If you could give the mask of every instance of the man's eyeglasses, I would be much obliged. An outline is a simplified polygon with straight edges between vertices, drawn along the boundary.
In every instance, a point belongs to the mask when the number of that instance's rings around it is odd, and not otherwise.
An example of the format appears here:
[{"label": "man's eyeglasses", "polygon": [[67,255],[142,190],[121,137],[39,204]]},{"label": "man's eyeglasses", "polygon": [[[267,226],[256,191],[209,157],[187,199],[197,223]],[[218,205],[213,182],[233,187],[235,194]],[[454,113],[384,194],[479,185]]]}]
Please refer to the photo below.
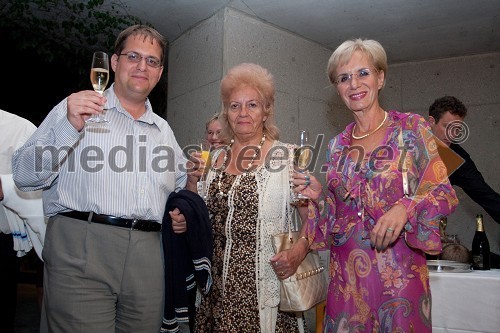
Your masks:
[{"label": "man's eyeglasses", "polygon": [[125,55],[127,57],[128,61],[135,63],[139,63],[143,58],[146,60],[146,64],[151,67],[156,68],[158,68],[162,66],[161,62],[158,58],[150,56],[144,56],[136,52],[130,51],[132,52],[118,54],[121,56],[121,55]]},{"label": "man's eyeglasses", "polygon": [[348,73],[341,74],[337,76],[334,82],[337,85],[347,84],[352,78],[354,75],[359,80],[363,80],[368,78],[371,74],[372,76],[374,71],[378,73],[378,70],[374,69],[373,70],[366,68],[362,68],[364,69],[359,69],[357,73],[353,73],[347,74]]}]

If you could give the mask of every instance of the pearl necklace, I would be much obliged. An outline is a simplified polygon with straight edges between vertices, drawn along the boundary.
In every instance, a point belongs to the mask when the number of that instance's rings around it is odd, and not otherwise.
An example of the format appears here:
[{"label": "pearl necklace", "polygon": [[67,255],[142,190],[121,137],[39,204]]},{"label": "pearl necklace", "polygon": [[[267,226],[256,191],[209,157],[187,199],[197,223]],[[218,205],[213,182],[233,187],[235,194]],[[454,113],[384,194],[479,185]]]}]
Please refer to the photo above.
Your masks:
[{"label": "pearl necklace", "polygon": [[[217,184],[219,192],[217,195],[220,198],[231,193],[229,190],[227,194],[223,192],[221,188],[222,184],[222,174],[226,167],[229,152],[234,142],[234,139],[231,139],[230,143],[226,149],[222,165],[221,165]],[[256,158],[259,154],[264,143],[266,138],[266,135],[264,134],[259,144],[255,150],[253,155],[252,158],[247,166],[244,170],[242,174],[245,176],[252,166]]]},{"label": "pearl necklace", "polygon": [[387,118],[387,112],[383,112],[385,113],[383,121],[379,124],[377,128],[376,128],[372,131],[366,134],[360,136],[356,136],[354,133],[356,128],[356,123],[353,127],[351,135],[352,138],[358,140],[365,138],[371,135],[376,132],[382,127],[385,122]]}]

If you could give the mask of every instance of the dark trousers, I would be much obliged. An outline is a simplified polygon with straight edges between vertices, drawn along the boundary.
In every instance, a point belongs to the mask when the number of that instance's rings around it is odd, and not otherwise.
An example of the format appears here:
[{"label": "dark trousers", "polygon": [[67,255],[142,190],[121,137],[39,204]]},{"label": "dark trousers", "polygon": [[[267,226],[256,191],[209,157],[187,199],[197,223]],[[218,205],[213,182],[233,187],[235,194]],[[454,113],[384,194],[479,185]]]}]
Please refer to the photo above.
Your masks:
[{"label": "dark trousers", "polygon": [[0,310],[0,321],[1,331],[7,333],[14,332],[14,328],[17,300],[17,287],[19,272],[19,259],[16,253],[13,249],[13,239],[11,234],[6,234],[0,233],[0,296]]}]

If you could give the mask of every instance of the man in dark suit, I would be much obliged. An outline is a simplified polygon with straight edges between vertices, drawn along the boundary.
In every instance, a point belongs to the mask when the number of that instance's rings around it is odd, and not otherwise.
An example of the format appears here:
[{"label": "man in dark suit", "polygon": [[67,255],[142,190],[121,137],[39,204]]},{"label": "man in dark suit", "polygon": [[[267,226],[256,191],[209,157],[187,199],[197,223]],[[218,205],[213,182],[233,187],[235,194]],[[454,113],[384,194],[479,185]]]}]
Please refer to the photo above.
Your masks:
[{"label": "man in dark suit", "polygon": [[[468,153],[456,142],[457,138],[454,131],[460,130],[458,122],[463,122],[467,114],[467,109],[463,103],[455,97],[451,96],[445,96],[435,100],[429,109],[429,116],[428,120],[434,134],[438,138],[453,151],[461,157],[465,161],[455,171],[449,170],[451,174],[449,177],[451,184],[462,188],[467,195],[484,209],[496,222],[500,224],[500,195],[488,185]],[[443,160],[447,165],[447,159],[442,156]]]},{"label": "man in dark suit", "polygon": [[[500,224],[500,195],[488,185],[468,153],[457,143],[460,143],[465,126],[463,122],[467,114],[467,109],[463,103],[455,97],[451,96],[445,96],[435,100],[429,108],[429,115],[428,120],[434,135],[441,140],[438,144],[439,153],[448,170],[450,183],[461,188],[469,197],[483,208],[496,222]],[[492,267],[500,267],[500,255],[491,252],[491,263]]]}]

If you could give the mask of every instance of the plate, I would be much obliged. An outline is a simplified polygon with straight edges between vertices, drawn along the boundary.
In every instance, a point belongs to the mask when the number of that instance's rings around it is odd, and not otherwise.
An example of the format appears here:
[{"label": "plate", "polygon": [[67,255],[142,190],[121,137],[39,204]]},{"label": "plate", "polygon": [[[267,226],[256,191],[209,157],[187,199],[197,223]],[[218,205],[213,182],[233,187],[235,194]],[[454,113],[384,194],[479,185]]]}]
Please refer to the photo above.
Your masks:
[{"label": "plate", "polygon": [[470,264],[462,263],[454,261],[446,260],[427,260],[427,265],[430,272],[435,272],[458,273],[463,273],[472,272]]}]

